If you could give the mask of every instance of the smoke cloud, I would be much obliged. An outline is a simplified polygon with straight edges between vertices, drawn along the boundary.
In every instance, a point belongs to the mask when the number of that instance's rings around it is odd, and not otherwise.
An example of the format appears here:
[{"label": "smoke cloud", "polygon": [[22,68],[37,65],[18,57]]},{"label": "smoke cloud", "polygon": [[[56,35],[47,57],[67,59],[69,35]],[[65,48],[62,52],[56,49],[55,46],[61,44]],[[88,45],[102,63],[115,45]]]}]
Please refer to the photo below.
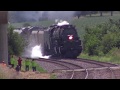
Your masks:
[{"label": "smoke cloud", "polygon": [[68,20],[73,17],[73,16],[75,12],[76,11],[9,11],[14,13],[11,13],[15,15],[13,15],[14,17],[12,18],[17,17],[14,19],[19,19],[20,17],[20,20],[15,20],[18,21],[22,20],[25,21],[39,21],[45,18],[49,19],[53,19],[53,20],[57,19],[61,19]]}]

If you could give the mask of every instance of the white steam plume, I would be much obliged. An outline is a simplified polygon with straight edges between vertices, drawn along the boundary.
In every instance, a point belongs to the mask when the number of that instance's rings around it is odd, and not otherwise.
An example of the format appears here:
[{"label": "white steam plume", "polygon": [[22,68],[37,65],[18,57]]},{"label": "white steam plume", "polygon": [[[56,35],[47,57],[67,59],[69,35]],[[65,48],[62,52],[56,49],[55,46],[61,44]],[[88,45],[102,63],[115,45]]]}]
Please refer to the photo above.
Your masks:
[{"label": "white steam plume", "polygon": [[42,53],[41,49],[41,45],[37,45],[32,48],[31,58],[43,58],[47,59],[51,56],[43,56]]}]

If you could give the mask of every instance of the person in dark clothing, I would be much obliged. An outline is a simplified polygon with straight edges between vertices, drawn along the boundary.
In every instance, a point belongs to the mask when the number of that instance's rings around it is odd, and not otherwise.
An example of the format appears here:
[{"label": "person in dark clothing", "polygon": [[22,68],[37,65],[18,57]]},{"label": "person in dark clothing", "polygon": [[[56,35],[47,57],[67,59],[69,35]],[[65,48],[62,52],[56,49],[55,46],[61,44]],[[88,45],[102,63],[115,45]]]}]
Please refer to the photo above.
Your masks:
[{"label": "person in dark clothing", "polygon": [[19,56],[18,63],[20,69],[21,71],[22,61],[22,60]]},{"label": "person in dark clothing", "polygon": [[21,71],[20,70],[20,66],[18,64],[15,69],[16,69],[17,72]]}]

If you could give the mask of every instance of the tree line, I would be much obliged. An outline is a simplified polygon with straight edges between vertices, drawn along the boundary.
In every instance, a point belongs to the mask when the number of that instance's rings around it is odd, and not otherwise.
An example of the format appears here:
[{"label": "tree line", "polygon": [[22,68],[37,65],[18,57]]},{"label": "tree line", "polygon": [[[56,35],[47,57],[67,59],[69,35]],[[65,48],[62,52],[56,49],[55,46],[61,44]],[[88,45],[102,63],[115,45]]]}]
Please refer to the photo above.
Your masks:
[{"label": "tree line", "polygon": [[[33,11],[27,15],[25,14],[28,12],[22,11],[9,11],[9,21],[12,22],[32,22],[37,20],[35,18],[34,18],[36,14],[38,17],[38,19],[37,17],[38,21],[48,20],[48,17],[49,15],[47,11],[44,11],[40,17],[39,16],[39,11]],[[113,16],[114,11],[74,11],[72,18],[73,17],[78,17],[78,20],[81,16],[85,16],[89,15],[90,17],[94,14],[100,14],[98,15],[103,16],[103,13],[110,13],[111,16]],[[30,18],[27,18],[28,17]]]},{"label": "tree line", "polygon": [[75,11],[74,16],[78,17],[79,19],[82,15],[83,16],[89,15],[91,18],[92,14],[98,14],[99,12],[100,16],[103,16],[103,12],[104,13],[110,12],[110,15],[113,16],[113,12],[115,11]]}]

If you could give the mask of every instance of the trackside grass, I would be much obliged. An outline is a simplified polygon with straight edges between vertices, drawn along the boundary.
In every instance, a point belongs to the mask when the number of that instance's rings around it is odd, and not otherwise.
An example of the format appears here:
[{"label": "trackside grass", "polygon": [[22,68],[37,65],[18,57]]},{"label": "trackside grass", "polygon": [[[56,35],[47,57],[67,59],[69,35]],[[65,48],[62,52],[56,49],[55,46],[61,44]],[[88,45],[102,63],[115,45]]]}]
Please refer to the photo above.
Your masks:
[{"label": "trackside grass", "polygon": [[120,64],[120,56],[113,55],[115,56],[110,55],[100,56],[88,56],[88,54],[83,54],[83,53],[78,57],[81,58],[88,59],[100,61],[104,62],[108,62],[116,64]]}]

